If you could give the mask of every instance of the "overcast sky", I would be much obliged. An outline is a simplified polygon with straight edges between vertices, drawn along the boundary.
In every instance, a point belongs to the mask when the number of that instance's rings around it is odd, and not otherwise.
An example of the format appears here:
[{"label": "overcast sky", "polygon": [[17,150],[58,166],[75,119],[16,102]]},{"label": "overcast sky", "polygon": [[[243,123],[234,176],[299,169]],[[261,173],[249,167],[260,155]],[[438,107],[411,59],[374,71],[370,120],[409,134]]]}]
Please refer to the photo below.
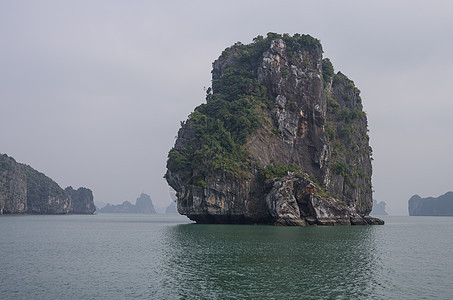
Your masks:
[{"label": "overcast sky", "polygon": [[0,153],[5,153],[51,177],[61,186],[86,187],[92,189],[96,200],[117,204],[127,200],[133,203],[142,192],[149,194],[155,205],[164,207],[170,203],[169,189],[163,177],[168,150],[173,146],[180,124],[196,106],[204,101],[204,88],[210,86],[212,63],[225,48],[238,41],[249,44],[255,36],[269,32],[309,34],[321,40],[325,56],[330,58],[335,68],[351,78],[360,90],[365,110],[368,114],[371,142],[374,152],[373,172],[374,199],[387,202],[387,212],[396,215],[407,215],[407,201],[414,193],[423,196],[438,196],[453,189],[453,96],[453,1],[384,0],[376,1],[157,1],[35,1],[1,0],[0,5]]}]

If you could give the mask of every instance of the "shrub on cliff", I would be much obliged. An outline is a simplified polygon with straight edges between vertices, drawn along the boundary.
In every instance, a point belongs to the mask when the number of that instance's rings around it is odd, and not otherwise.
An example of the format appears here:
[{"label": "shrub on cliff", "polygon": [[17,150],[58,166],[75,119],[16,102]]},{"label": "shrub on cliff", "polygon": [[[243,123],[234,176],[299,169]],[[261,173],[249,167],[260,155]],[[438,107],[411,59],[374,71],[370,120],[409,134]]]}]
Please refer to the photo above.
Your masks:
[{"label": "shrub on cliff", "polygon": [[[171,171],[186,171],[181,173],[185,180],[195,184],[202,181],[195,179],[199,177],[203,177],[212,172],[219,170],[238,177],[248,176],[250,172],[249,153],[243,146],[248,136],[262,125],[260,110],[273,106],[274,100],[270,99],[265,86],[260,84],[257,79],[257,71],[264,52],[268,49],[272,40],[281,38],[286,42],[288,53],[294,53],[305,47],[320,47],[319,41],[311,36],[296,34],[292,37],[287,34],[268,33],[267,37],[257,36],[250,45],[237,43],[222,53],[223,58],[233,59],[233,63],[228,65],[221,76],[213,80],[212,87],[207,89],[206,103],[199,105],[189,116],[189,122],[195,131],[195,136],[184,149],[171,149],[168,156],[167,168]],[[234,58],[228,58],[231,54]],[[196,169],[196,175],[192,171]]]}]

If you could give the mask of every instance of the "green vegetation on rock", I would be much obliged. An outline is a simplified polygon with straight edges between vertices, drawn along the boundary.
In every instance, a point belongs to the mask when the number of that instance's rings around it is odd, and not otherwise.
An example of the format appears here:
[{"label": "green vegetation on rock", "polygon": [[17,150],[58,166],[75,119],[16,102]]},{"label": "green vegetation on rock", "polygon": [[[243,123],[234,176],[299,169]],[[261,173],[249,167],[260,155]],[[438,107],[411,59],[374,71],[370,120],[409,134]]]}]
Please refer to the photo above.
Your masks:
[{"label": "green vegetation on rock", "polygon": [[50,198],[63,199],[68,197],[63,189],[55,182],[51,179],[45,175],[35,170],[28,166],[24,168],[27,180],[27,203],[30,208],[34,211],[41,211],[52,212],[55,208],[55,204],[44,201]]},{"label": "green vegetation on rock", "polygon": [[330,78],[334,75],[334,68],[330,60],[331,59],[325,58],[322,61],[322,72],[324,83],[325,83],[329,82]]},{"label": "green vegetation on rock", "polygon": [[[187,121],[181,122],[180,136],[182,141],[169,151],[166,178],[172,173],[179,178],[179,184],[205,188],[209,185],[209,178],[216,174],[226,174],[234,178],[244,179],[254,177],[257,173],[261,179],[270,179],[281,178],[289,172],[303,173],[301,167],[291,163],[273,162],[264,167],[258,167],[251,155],[250,150],[246,144],[249,137],[259,129],[265,127],[268,133],[278,140],[285,140],[287,133],[276,122],[276,109],[284,111],[277,112],[284,117],[287,112],[298,116],[304,113],[300,102],[301,95],[284,97],[281,108],[276,102],[277,93],[269,82],[259,80],[258,72],[264,61],[263,54],[270,49],[273,41],[279,39],[283,41],[276,52],[266,54],[266,60],[273,55],[281,55],[281,60],[276,60],[280,76],[273,72],[270,80],[282,80],[293,85],[286,87],[293,93],[302,93],[294,85],[297,80],[311,82],[314,74],[322,75],[321,87],[324,91],[327,106],[322,135],[327,141],[330,151],[328,164],[336,186],[326,187],[323,173],[309,174],[313,178],[325,196],[328,192],[345,197],[351,197],[357,187],[371,184],[370,176],[362,176],[371,172],[371,166],[364,168],[356,163],[357,158],[365,150],[366,156],[371,154],[366,132],[367,122],[366,115],[362,109],[360,90],[356,88],[353,82],[340,72],[336,73],[329,58],[322,58],[322,50],[320,41],[308,35],[295,35],[268,33],[266,37],[260,36],[254,38],[252,43],[245,45],[239,42],[224,50],[219,58],[213,65],[213,73],[212,88],[207,88],[206,103],[199,105],[189,116]],[[306,125],[301,125],[303,130],[307,130]],[[298,70],[293,75],[292,70]]]},{"label": "green vegetation on rock", "polygon": [[292,55],[304,47],[314,48],[321,47],[318,40],[308,35],[301,35],[297,34],[293,36],[268,33],[266,38],[259,36],[253,39],[253,43],[246,45],[239,42],[222,52],[222,59],[232,59],[233,63],[229,64],[220,77],[213,79],[212,88],[208,88],[205,103],[197,107],[189,116],[187,124],[183,121],[182,125],[189,125],[195,132],[195,136],[184,149],[170,149],[167,166],[170,171],[179,171],[180,175],[185,182],[204,187],[205,183],[203,179],[206,175],[218,171],[225,172],[236,177],[246,177],[250,175],[249,151],[243,147],[248,136],[259,128],[262,122],[262,110],[273,106],[273,100],[269,98],[265,86],[259,84],[257,77],[257,71],[264,52],[268,49],[272,40],[280,38],[286,42],[288,54]]},{"label": "green vegetation on rock", "polygon": [[273,164],[269,165],[264,168],[260,170],[260,175],[265,179],[271,179],[275,178],[279,179],[288,174],[288,172],[301,172],[301,168],[293,164],[289,165],[291,166],[286,166],[282,164],[276,163],[274,162]]},{"label": "green vegetation on rock", "polygon": [[367,186],[371,187],[371,181],[368,177],[364,176],[363,166],[356,164],[358,156],[364,156],[360,160],[365,161],[372,156],[372,148],[368,145],[369,139],[367,132],[367,120],[366,113],[362,110],[362,106],[359,89],[355,87],[354,82],[341,73],[333,75],[327,76],[327,81],[331,80],[332,84],[332,88],[327,91],[327,105],[326,136],[333,147],[331,149],[332,156],[330,162],[333,174],[343,177],[346,186],[343,190],[343,193],[348,193],[348,191],[355,190],[360,186]]}]

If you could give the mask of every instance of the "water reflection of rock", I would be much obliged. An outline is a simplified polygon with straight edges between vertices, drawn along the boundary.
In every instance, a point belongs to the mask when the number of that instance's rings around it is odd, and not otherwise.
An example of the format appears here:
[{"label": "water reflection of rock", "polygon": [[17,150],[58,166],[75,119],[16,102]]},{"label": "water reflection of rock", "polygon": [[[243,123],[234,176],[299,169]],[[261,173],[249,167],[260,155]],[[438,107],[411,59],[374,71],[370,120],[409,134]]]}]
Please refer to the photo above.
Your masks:
[{"label": "water reflection of rock", "polygon": [[375,255],[377,244],[375,237],[376,227],[288,228],[265,226],[197,225],[188,224],[169,228],[165,239],[171,252],[166,258],[167,277],[178,295],[182,297],[211,299],[282,298],[292,299],[299,296],[309,299],[334,299],[338,297],[342,299],[364,298],[371,294],[376,295],[375,287],[378,283],[375,270],[380,266],[379,258]]}]

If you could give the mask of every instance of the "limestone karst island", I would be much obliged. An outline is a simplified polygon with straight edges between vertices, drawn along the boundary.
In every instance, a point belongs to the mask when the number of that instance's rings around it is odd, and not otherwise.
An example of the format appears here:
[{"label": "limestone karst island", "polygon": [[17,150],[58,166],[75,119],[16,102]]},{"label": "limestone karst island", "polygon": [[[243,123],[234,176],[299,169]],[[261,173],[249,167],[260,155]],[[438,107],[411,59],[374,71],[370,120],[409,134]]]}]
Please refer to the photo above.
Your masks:
[{"label": "limestone karst island", "polygon": [[418,195],[415,195],[410,198],[408,202],[408,210],[410,216],[453,216],[453,192],[451,191],[436,198],[432,197],[423,198]]},{"label": "limestone karst island", "polygon": [[237,43],[223,51],[219,58],[213,63],[212,78],[212,87],[207,90],[206,103],[199,105],[181,125],[175,145],[169,152],[165,177],[168,183],[177,193],[177,206],[180,213],[199,223],[273,224],[278,225],[351,225],[384,224],[382,220],[368,216],[372,209],[371,158],[372,153],[367,132],[367,118],[363,108],[359,90],[349,78],[340,72],[335,73],[330,60],[322,57],[322,46],[318,40],[308,35],[293,35],[268,33],[266,37],[258,36],[248,45]]}]

